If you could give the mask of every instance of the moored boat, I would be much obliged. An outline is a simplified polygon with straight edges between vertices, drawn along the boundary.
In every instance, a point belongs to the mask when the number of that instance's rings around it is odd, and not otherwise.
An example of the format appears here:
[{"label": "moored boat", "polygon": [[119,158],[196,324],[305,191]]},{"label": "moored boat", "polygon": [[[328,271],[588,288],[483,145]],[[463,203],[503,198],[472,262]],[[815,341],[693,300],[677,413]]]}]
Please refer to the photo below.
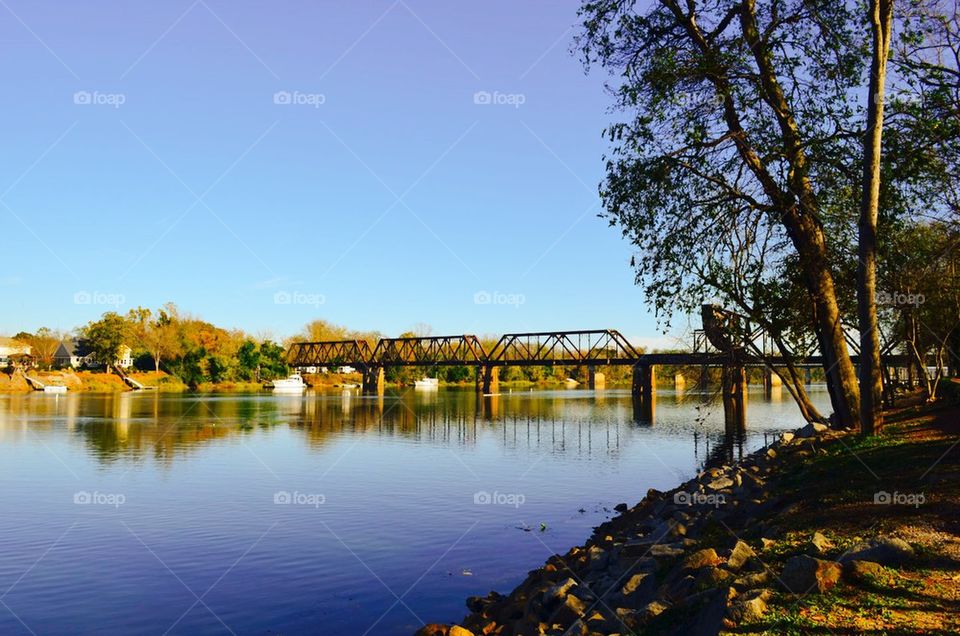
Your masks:
[{"label": "moored boat", "polygon": [[417,389],[437,389],[439,386],[439,382],[438,378],[423,378],[415,381],[414,386]]},{"label": "moored boat", "polygon": [[292,392],[305,390],[307,386],[301,375],[296,373],[288,376],[287,378],[274,380],[268,384],[268,387],[273,389],[275,391]]}]

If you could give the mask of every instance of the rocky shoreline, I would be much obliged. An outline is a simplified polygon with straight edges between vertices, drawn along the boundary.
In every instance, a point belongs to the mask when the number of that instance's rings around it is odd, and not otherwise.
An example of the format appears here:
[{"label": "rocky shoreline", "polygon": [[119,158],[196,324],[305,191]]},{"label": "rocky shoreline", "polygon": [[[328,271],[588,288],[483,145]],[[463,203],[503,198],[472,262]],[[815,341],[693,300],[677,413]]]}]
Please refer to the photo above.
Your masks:
[{"label": "rocky shoreline", "polygon": [[421,628],[415,636],[523,635],[562,634],[573,636],[646,633],[667,634],[716,634],[762,620],[773,594],[797,596],[827,592],[843,578],[852,582],[868,579],[888,565],[897,565],[913,556],[913,547],[898,538],[875,536],[840,553],[821,532],[811,532],[803,547],[775,555],[782,532],[777,521],[797,506],[771,486],[794,468],[840,442],[853,432],[832,430],[821,424],[809,424],[745,458],[737,465],[711,468],[667,493],[651,490],[636,507],[618,506],[620,515],[597,527],[586,544],[550,558],[544,566],[530,572],[525,581],[506,597],[496,592],[466,600],[470,613],[456,626],[433,624]]}]

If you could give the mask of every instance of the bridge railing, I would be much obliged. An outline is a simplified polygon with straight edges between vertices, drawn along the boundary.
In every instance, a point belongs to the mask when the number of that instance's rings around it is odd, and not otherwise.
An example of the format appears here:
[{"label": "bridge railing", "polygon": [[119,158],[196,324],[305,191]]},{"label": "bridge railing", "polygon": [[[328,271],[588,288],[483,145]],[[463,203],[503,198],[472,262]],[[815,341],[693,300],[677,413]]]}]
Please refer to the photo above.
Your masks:
[{"label": "bridge railing", "polygon": [[287,360],[292,367],[347,365],[361,367],[460,365],[475,366],[524,366],[561,364],[582,365],[635,364],[641,355],[622,334],[614,330],[587,330],[582,331],[540,332],[505,334],[488,353],[478,338],[472,335],[389,338],[380,339],[374,348],[362,340],[293,343],[288,351]]},{"label": "bridge railing", "polygon": [[487,355],[477,337],[472,335],[460,335],[458,336],[438,336],[393,338],[381,339],[374,350],[372,358],[378,365],[385,366],[481,365],[487,363]]},{"label": "bridge railing", "polygon": [[351,366],[360,368],[370,365],[374,359],[372,347],[365,340],[341,340],[337,341],[311,342],[293,343],[287,351],[287,362],[290,366],[299,367],[316,366],[320,367],[339,366]]}]

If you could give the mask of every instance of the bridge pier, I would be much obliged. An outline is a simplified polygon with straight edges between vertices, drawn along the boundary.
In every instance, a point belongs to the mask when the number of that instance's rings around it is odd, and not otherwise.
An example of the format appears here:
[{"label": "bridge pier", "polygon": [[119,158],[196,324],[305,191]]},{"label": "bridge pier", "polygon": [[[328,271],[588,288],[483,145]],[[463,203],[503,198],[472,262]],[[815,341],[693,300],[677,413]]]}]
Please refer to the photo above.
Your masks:
[{"label": "bridge pier", "polygon": [[709,370],[707,365],[701,365],[700,369],[699,380],[699,389],[701,392],[705,392],[708,390],[709,376]]},{"label": "bridge pier", "polygon": [[733,427],[740,427],[745,426],[746,418],[746,375],[745,368],[741,365],[724,365],[722,369],[722,395],[726,425]]},{"label": "bridge pier", "polygon": [[499,393],[499,367],[494,365],[487,365],[477,368],[476,388],[477,392],[485,395],[489,395]]},{"label": "bridge pier", "polygon": [[634,409],[635,420],[652,424],[654,419],[656,399],[656,365],[638,364],[633,367],[632,390]]},{"label": "bridge pier", "polygon": [[767,396],[769,396],[772,392],[773,388],[782,386],[782,380],[780,376],[775,373],[770,367],[764,367],[764,389]]},{"label": "bridge pier", "polygon": [[362,380],[362,392],[372,394],[382,394],[384,390],[384,368],[381,366],[368,366],[362,370],[363,379]]},{"label": "bridge pier", "polygon": [[605,376],[602,372],[598,372],[595,366],[590,366],[588,369],[588,386],[590,390],[601,390],[605,388]]},{"label": "bridge pier", "polygon": [[804,383],[808,386],[812,384],[812,369],[809,367],[804,367]]},{"label": "bridge pier", "polygon": [[676,391],[681,392],[685,389],[686,381],[685,376],[681,373],[676,373],[674,377],[674,387]]}]

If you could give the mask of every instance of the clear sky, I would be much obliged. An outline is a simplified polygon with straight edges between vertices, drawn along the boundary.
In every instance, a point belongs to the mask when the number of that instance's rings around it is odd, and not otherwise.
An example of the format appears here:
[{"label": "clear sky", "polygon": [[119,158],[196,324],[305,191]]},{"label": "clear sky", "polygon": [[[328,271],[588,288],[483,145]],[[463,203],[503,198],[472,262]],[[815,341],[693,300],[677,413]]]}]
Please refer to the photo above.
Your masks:
[{"label": "clear sky", "polygon": [[315,317],[394,335],[422,321],[441,334],[614,327],[641,342],[658,334],[629,267],[630,247],[598,215],[605,143],[601,135],[610,103],[599,72],[587,76],[571,48],[577,22],[577,0],[450,2],[438,0],[305,1],[173,0],[161,2],[4,0],[0,2],[1,91],[0,223],[4,254],[0,274],[0,334],[46,326],[69,330],[109,310],[176,302],[182,309],[218,324],[285,337]]}]

